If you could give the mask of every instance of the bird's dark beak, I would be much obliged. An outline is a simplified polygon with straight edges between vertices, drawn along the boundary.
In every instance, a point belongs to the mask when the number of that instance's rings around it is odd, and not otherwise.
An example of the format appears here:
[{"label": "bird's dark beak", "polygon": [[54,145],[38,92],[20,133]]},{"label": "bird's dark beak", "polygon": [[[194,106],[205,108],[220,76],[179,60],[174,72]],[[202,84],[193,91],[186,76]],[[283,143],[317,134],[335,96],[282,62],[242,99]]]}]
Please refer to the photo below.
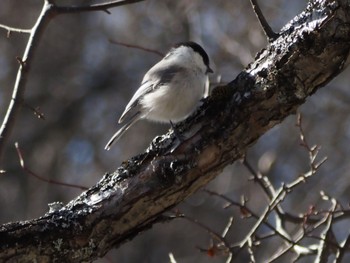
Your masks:
[{"label": "bird's dark beak", "polygon": [[215,72],[208,66],[206,72],[206,74]]}]

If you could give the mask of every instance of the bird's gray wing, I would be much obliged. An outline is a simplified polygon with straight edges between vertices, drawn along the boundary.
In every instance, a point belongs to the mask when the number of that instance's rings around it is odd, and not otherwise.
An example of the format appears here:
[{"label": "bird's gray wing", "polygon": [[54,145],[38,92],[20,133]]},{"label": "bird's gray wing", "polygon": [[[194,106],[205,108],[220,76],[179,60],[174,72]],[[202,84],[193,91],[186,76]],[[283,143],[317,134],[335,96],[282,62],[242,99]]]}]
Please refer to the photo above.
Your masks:
[{"label": "bird's gray wing", "polygon": [[143,83],[142,84],[139,88],[135,93],[127,105],[118,122],[120,123],[124,121],[127,118],[129,118],[135,114],[135,112],[140,112],[141,110],[139,102],[140,98],[144,97],[143,96],[151,91],[152,91],[153,87],[154,84],[149,81]]},{"label": "bird's gray wing", "polygon": [[165,64],[164,66],[160,66],[158,63],[147,72],[144,77],[140,87],[135,93],[127,105],[124,111],[119,120],[119,123],[123,122],[128,116],[133,116],[137,112],[141,111],[140,106],[140,99],[145,95],[162,85],[165,85],[170,82],[174,77],[174,76],[185,72],[184,68],[176,65],[169,66]]},{"label": "bird's gray wing", "polygon": [[105,150],[110,150],[111,146],[117,141],[118,141],[123,134],[136,122],[140,119],[140,113],[138,112],[128,120],[126,124],[119,129],[111,138],[108,142],[105,147]]}]

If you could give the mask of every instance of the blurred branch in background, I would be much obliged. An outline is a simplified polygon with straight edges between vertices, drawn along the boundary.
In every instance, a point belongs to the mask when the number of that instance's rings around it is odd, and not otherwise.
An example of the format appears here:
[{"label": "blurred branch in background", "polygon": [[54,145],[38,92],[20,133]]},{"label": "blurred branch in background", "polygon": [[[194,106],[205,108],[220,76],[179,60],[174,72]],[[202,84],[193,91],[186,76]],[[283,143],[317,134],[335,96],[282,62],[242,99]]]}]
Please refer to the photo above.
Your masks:
[{"label": "blurred branch in background", "polygon": [[[30,32],[27,45],[22,58],[17,59],[19,62],[19,66],[15,83],[13,90],[12,97],[5,116],[2,123],[0,130],[0,164],[3,162],[1,162],[4,150],[5,144],[9,137],[12,129],[14,126],[22,103],[24,99],[24,95],[27,78],[34,54],[36,50],[39,43],[41,37],[51,17],[49,14],[49,8],[50,4],[48,1],[44,1],[44,5],[42,10],[35,24],[31,30],[27,31],[28,34]],[[1,27],[5,29],[9,32],[20,32],[20,30],[12,30],[7,27]]]},{"label": "blurred branch in background", "polygon": [[22,33],[29,33],[28,41],[22,58],[19,58],[19,66],[15,84],[13,90],[12,97],[6,114],[3,120],[0,130],[0,166],[2,158],[5,144],[9,137],[12,129],[14,126],[22,103],[24,99],[24,94],[28,76],[32,61],[41,38],[50,21],[57,15],[83,12],[100,11],[104,11],[108,13],[108,9],[111,8],[134,3],[140,2],[145,0],[118,0],[94,5],[78,6],[57,6],[53,0],[44,0],[44,4],[40,14],[32,29],[28,30],[9,27],[1,24],[0,27],[8,31],[8,37],[11,32]]},{"label": "blurred branch in background", "polygon": [[269,24],[266,20],[260,7],[257,1],[258,0],[250,0],[251,4],[256,15],[260,23],[265,34],[269,41],[273,41],[280,35],[275,32],[274,32]]}]

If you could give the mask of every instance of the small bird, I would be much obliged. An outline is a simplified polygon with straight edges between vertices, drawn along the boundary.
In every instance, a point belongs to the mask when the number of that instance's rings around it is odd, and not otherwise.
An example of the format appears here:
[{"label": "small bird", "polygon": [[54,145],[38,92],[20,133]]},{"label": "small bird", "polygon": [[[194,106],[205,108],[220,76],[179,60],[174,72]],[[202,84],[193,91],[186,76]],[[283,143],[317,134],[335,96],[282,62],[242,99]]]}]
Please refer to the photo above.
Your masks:
[{"label": "small bird", "polygon": [[156,64],[145,74],[140,86],[127,105],[118,122],[119,123],[126,121],[126,124],[123,126],[114,134],[105,147],[105,150],[109,150],[114,143],[136,122],[141,119],[146,119],[158,122],[165,122],[176,123],[183,120],[191,114],[197,107],[198,103],[205,93],[206,82],[208,77],[207,74],[213,72],[209,65],[209,57],[203,48],[198,44],[194,42],[181,42],[172,47],[163,59]]}]

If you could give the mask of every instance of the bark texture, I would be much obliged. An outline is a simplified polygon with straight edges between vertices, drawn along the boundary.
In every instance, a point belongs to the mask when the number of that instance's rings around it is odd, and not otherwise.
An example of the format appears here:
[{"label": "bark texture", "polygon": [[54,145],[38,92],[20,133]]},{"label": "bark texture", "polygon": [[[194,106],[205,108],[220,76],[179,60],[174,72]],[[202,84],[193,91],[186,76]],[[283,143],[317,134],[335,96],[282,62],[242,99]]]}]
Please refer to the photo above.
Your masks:
[{"label": "bark texture", "polygon": [[54,211],[49,212],[40,218],[28,221],[5,224],[0,227],[0,262],[89,262],[106,254],[110,249],[118,246],[163,219],[162,213],[176,205],[217,176],[229,164],[240,158],[265,132],[291,114],[310,96],[340,73],[348,56],[350,47],[350,4],[348,0],[320,0],[310,2],[306,10],[295,18],[282,29],[279,36],[257,55],[255,61],[228,85],[215,88],[212,95],[203,104],[199,111],[176,127],[185,137],[181,142],[171,133],[156,138],[145,152],[123,163],[115,172],[106,174],[97,184],[63,207]]}]

